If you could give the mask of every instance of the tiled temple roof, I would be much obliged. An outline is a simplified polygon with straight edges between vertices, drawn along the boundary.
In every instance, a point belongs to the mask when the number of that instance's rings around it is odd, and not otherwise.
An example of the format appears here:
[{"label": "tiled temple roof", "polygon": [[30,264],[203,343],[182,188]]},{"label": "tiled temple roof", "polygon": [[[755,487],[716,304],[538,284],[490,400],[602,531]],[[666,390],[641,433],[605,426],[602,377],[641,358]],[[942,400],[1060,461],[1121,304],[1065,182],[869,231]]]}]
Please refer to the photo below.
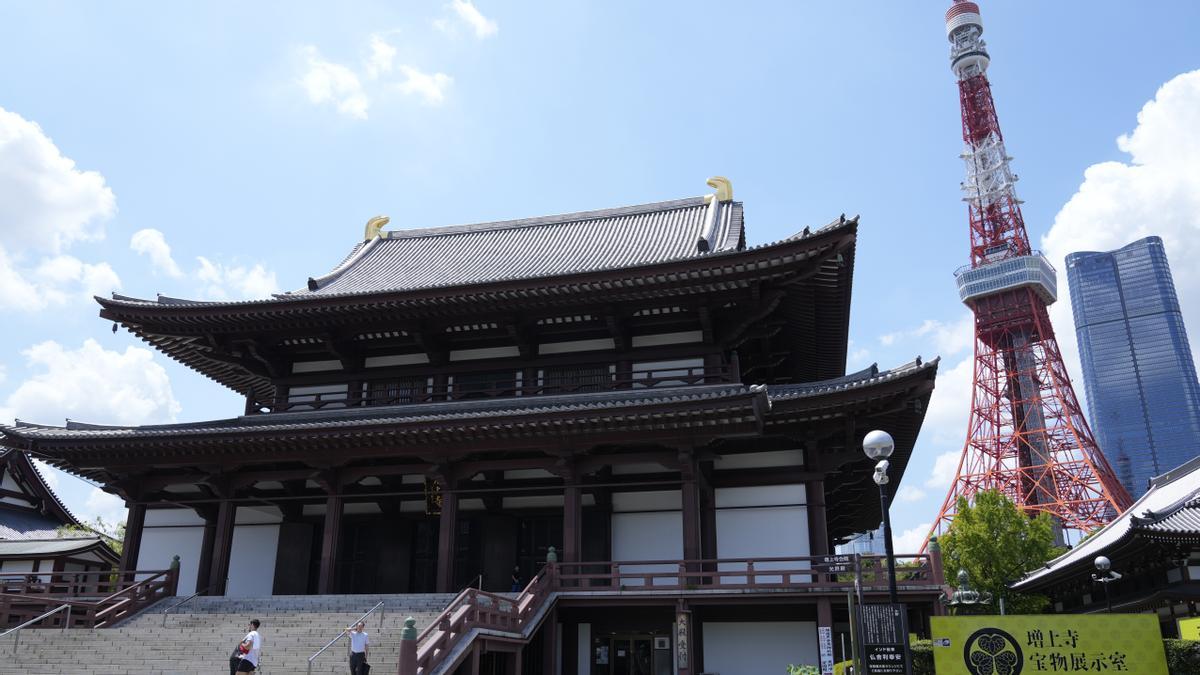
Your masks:
[{"label": "tiled temple roof", "polygon": [[745,247],[741,202],[715,202],[707,205],[701,197],[626,207],[480,224],[384,232],[380,237],[358,244],[339,266],[326,275],[310,280],[306,289],[276,296],[282,298],[308,295],[335,295],[407,290],[560,275],[686,259]]},{"label": "tiled temple roof", "polygon": [[286,432],[320,428],[349,428],[387,424],[414,424],[461,420],[544,415],[572,412],[585,416],[591,412],[645,407],[650,405],[712,401],[749,396],[761,399],[765,412],[773,402],[815,397],[842,391],[863,390],[925,370],[936,371],[937,361],[923,362],[919,359],[894,369],[881,372],[876,365],[844,377],[800,385],[767,385],[715,384],[522,397],[507,397],[385,406],[360,407],[248,415],[219,420],[157,425],[129,426],[100,425],[68,420],[63,427],[18,421],[15,425],[0,425],[0,432],[5,438],[31,440],[61,440],[150,438],[202,436],[218,433]]},{"label": "tiled temple roof", "polygon": [[1021,580],[1013,584],[1013,588],[1024,591],[1054,583],[1065,574],[1075,574],[1081,568],[1091,568],[1097,555],[1111,555],[1114,550],[1136,540],[1152,540],[1200,542],[1200,456],[1164,474],[1152,479],[1150,489],[1123,514],[1063,555],[1048,562],[1044,567],[1030,572]]}]

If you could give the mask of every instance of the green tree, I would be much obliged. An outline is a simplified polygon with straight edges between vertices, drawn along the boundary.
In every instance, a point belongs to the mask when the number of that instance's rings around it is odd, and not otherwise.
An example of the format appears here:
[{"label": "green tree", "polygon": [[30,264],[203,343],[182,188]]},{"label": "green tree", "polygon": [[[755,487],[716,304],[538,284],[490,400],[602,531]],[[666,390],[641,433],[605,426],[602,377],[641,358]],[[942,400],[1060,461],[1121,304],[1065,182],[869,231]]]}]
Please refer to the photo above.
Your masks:
[{"label": "green tree", "polygon": [[97,516],[91,521],[85,521],[78,525],[63,525],[56,528],[56,537],[61,538],[92,537],[97,536],[101,537],[116,554],[121,555],[123,545],[125,524],[119,522],[114,525],[104,521],[102,517]]},{"label": "green tree", "polygon": [[945,535],[939,539],[943,554],[945,578],[953,580],[959,569],[967,569],[972,587],[977,590],[991,592],[997,605],[1002,597],[1008,614],[1041,612],[1049,602],[1045,596],[1013,593],[1007,585],[1019,579],[1025,572],[1039,567],[1062,552],[1054,543],[1053,525],[1049,515],[1041,513],[1031,519],[999,491],[991,490],[975,494],[975,505],[968,504],[965,498],[959,497],[956,515]]}]

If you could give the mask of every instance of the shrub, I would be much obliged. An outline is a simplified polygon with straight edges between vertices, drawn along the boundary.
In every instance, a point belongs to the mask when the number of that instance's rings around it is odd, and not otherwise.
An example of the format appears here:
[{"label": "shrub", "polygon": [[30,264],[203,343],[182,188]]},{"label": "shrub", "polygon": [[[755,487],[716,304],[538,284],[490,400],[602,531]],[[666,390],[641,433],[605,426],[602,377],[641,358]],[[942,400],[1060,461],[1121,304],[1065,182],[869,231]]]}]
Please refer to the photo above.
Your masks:
[{"label": "shrub", "polygon": [[912,675],[935,675],[932,641],[928,640],[918,640],[911,643],[910,647],[913,661]]},{"label": "shrub", "polygon": [[1168,670],[1172,675],[1200,675],[1200,641],[1190,640],[1166,639],[1164,643]]}]

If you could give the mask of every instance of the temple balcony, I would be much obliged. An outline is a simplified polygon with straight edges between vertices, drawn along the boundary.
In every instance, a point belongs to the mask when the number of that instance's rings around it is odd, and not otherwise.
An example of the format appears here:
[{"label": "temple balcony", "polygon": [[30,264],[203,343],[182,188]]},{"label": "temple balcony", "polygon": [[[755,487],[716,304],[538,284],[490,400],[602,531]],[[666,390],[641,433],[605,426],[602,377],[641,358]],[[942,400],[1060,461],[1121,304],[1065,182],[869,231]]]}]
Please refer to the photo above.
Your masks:
[{"label": "temple balcony", "polygon": [[658,367],[621,369],[611,362],[573,365],[568,367],[480,372],[452,376],[446,384],[438,384],[434,377],[421,376],[368,380],[352,385],[336,385],[309,389],[295,388],[286,399],[274,401],[256,401],[246,410],[252,414],[405,405],[464,400],[580,394],[610,391],[738,383],[737,363],[714,365],[686,365],[696,361],[656,363]]}]

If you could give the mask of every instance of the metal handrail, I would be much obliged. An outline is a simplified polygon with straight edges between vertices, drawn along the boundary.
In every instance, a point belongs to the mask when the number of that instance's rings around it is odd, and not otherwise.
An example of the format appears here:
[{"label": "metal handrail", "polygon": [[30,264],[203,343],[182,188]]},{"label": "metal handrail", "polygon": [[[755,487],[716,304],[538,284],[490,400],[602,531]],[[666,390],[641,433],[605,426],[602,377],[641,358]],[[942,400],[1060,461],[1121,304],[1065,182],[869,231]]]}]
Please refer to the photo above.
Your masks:
[{"label": "metal handrail", "polygon": [[71,609],[72,605],[68,602],[60,606],[3,633],[0,633],[0,639],[15,633],[13,651],[14,655],[18,649],[20,631],[27,627],[61,611],[66,610],[66,615],[62,629],[64,632],[69,628],[70,622]]},{"label": "metal handrail", "polygon": [[[197,591],[186,598],[172,605],[162,612],[163,618],[162,624],[164,628],[167,620],[167,616],[171,611],[188,602],[200,595],[207,592],[222,582],[214,582],[203,589]],[[224,583],[228,582],[227,577]]]},{"label": "metal handrail", "polygon": [[[308,658],[307,673],[311,675],[313,661],[321,654],[343,637],[348,631],[344,628],[339,634]],[[373,607],[351,624],[353,627],[364,620],[378,609],[381,609],[380,613],[380,627],[382,628],[386,610],[382,609],[384,605],[384,601],[380,601]]]}]

